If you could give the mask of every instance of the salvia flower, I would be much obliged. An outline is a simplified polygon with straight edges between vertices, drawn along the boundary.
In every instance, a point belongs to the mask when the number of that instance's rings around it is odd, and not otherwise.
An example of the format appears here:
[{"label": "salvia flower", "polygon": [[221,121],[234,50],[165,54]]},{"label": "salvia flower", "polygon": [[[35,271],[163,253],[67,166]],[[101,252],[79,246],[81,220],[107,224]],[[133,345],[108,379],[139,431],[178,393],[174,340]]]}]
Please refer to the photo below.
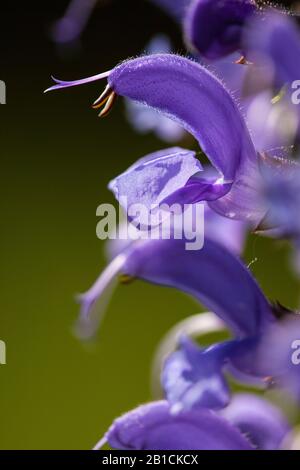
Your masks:
[{"label": "salvia flower", "polygon": [[[197,139],[202,149],[216,170],[217,175],[214,181],[201,179],[194,182],[187,190],[201,195],[200,200],[208,199],[212,208],[221,214],[231,218],[245,219],[257,224],[264,217],[266,210],[258,196],[258,187],[260,183],[259,159],[243,118],[233,98],[218,79],[199,64],[179,56],[167,54],[156,54],[126,61],[109,72],[86,79],[72,82],[59,82],[49,90],[85,83],[108,76],[108,85],[104,92],[96,102],[95,107],[105,105],[100,115],[106,115],[111,108],[116,96],[120,95],[145,104],[172,118]],[[203,190],[208,194],[204,199]]]},{"label": "salvia flower", "polygon": [[280,410],[265,399],[249,394],[237,394],[231,404],[220,413],[205,409],[189,411],[178,414],[173,414],[167,401],[157,401],[142,405],[118,418],[113,423],[105,435],[93,449],[98,450],[108,443],[113,449],[124,450],[276,450],[280,448],[284,440],[291,430],[290,426]]},{"label": "salvia flower", "polygon": [[100,448],[107,442],[113,449],[126,450],[245,450],[251,450],[252,446],[237,428],[232,425],[223,418],[208,410],[186,412],[175,416],[170,411],[170,407],[167,401],[159,401],[142,405],[135,409],[116,419],[106,434],[95,447],[95,450]]}]

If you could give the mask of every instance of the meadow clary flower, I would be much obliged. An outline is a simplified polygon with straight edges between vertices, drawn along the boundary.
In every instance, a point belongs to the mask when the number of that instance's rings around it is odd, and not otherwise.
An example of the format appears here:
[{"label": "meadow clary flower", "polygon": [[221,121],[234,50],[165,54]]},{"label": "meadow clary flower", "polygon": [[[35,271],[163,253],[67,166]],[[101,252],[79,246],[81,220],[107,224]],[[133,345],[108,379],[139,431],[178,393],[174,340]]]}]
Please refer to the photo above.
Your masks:
[{"label": "meadow clary flower", "polygon": [[188,10],[184,20],[185,37],[192,48],[206,58],[214,60],[233,53],[234,52],[239,52],[243,54],[243,45],[242,41],[245,24],[257,10],[256,2],[253,0],[193,0]]},{"label": "meadow clary flower", "polygon": [[240,431],[223,418],[208,410],[187,412],[174,416],[170,411],[170,407],[167,401],[157,401],[140,406],[115,420],[105,435],[93,449],[97,450],[107,443],[114,449],[123,450],[251,450],[252,446]]},{"label": "meadow clary flower", "polygon": [[109,72],[86,79],[67,83],[59,81],[52,89],[64,88],[68,86],[73,86],[102,78],[108,76],[108,85],[105,91],[95,103],[96,107],[106,104],[100,115],[106,115],[110,110],[116,95],[124,96],[147,105],[172,118],[180,124],[197,139],[202,149],[218,173],[214,181],[194,180],[185,191],[193,196],[198,192],[203,200],[203,192],[205,192],[212,208],[222,215],[232,218],[249,220],[257,225],[264,216],[266,210],[258,196],[258,187],[260,183],[259,159],[243,118],[234,100],[219,80],[199,64],[179,56],[166,54],[159,54],[126,61]]}]

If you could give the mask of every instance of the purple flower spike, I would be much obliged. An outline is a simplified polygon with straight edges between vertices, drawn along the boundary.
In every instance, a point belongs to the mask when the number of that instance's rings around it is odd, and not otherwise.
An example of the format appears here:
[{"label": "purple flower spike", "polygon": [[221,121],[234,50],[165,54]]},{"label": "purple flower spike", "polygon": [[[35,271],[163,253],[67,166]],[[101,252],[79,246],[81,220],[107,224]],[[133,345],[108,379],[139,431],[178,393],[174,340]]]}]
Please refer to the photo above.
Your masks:
[{"label": "purple flower spike", "polygon": [[93,449],[98,450],[107,442],[113,449],[124,450],[252,450],[252,447],[245,437],[233,426],[221,417],[208,410],[196,410],[175,415],[171,414],[169,404],[165,401],[159,401],[140,406],[115,420],[103,439]]},{"label": "purple flower spike", "polygon": [[204,57],[210,59],[218,59],[237,51],[242,52],[242,37],[243,29],[247,20],[253,15],[257,7],[254,0],[194,0],[185,18],[185,32],[187,40],[191,45],[195,49]]},{"label": "purple flower spike", "polygon": [[231,342],[226,342],[203,350],[186,337],[181,340],[180,349],[171,354],[167,359],[164,365],[161,380],[167,398],[171,406],[171,412],[176,413],[186,410],[203,408],[214,409],[223,408],[228,405],[230,398],[230,394],[226,379],[223,375],[222,371],[229,353]]},{"label": "purple flower spike", "polygon": [[285,438],[291,430],[291,427],[280,409],[270,403],[266,400],[253,394],[248,394],[238,394],[234,396],[229,406],[222,411],[222,416],[240,430],[242,434],[248,438],[256,449],[261,450],[276,450],[280,448]]}]

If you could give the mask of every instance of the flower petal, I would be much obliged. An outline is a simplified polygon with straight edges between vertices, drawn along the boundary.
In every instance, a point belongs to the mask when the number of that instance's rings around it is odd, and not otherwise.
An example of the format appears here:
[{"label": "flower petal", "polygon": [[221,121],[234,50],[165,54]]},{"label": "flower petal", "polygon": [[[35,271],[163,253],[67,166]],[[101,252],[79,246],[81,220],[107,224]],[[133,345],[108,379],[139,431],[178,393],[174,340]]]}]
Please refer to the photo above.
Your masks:
[{"label": "flower petal", "polygon": [[256,395],[244,393],[235,395],[228,407],[221,411],[222,416],[240,430],[242,434],[246,436],[257,450],[275,450],[279,449],[284,439],[291,430],[291,427],[286,419],[280,409],[266,400]]},{"label": "flower petal", "polygon": [[126,274],[160,285],[174,287],[192,295],[220,317],[237,335],[246,336],[257,335],[273,318],[269,304],[249,271],[235,256],[228,252],[220,245],[206,238],[203,249],[195,251],[186,250],[185,240],[174,240],[150,240],[141,242],[135,245],[123,268]]},{"label": "flower petal", "polygon": [[300,401],[300,314],[290,314],[280,321],[268,328],[263,337],[257,349],[256,355],[251,359],[261,374],[270,374],[275,384],[280,386],[292,393],[295,398]]},{"label": "flower petal", "polygon": [[181,345],[180,349],[171,354],[165,362],[162,374],[162,384],[168,400],[171,406],[172,412],[177,413],[183,410],[197,409],[201,408],[216,409],[223,408],[228,405],[230,398],[230,394],[226,379],[222,373],[222,369],[228,356],[227,352],[228,346],[230,349],[230,342],[224,342],[223,344],[213,346],[204,350],[200,348],[188,338],[185,337],[181,339]]},{"label": "flower petal", "polygon": [[160,204],[161,202],[180,188],[184,187],[190,177],[202,169],[200,162],[195,157],[194,152],[175,147],[153,153],[139,160],[125,172],[110,182],[109,187],[114,193],[116,198],[127,212],[129,208],[135,204],[142,204],[149,212]]},{"label": "flower petal", "polygon": [[[207,410],[201,410],[190,412],[186,412],[175,416],[171,414],[169,404],[165,401],[159,401],[143,405],[127,413],[120,418],[116,419],[106,434],[104,439],[109,443],[112,448],[122,450],[227,450],[251,450],[252,448],[248,441],[243,437],[241,433],[222,418]],[[102,445],[104,440],[102,439],[99,444]]]},{"label": "flower petal", "polygon": [[262,64],[271,71],[274,78],[275,85],[281,88],[283,85],[289,85],[295,80],[299,80],[300,72],[299,61],[294,58],[300,56],[300,37],[296,22],[294,22],[291,16],[279,13],[273,9],[263,15],[263,22],[261,15],[254,18],[245,34],[245,47],[247,50],[251,61]]}]

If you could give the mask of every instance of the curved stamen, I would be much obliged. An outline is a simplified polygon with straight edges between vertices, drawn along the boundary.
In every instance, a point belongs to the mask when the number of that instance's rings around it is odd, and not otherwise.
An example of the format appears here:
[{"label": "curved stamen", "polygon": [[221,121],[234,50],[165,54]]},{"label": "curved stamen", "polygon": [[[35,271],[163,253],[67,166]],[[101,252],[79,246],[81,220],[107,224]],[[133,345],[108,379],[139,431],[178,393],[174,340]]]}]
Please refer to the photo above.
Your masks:
[{"label": "curved stamen", "polygon": [[99,117],[105,117],[108,115],[112,108],[116,100],[117,96],[115,92],[113,91],[109,96],[104,107],[100,113],[99,112]]},{"label": "curved stamen", "polygon": [[97,109],[101,107],[108,99],[113,91],[112,87],[108,84],[103,92],[96,100],[93,104],[92,107],[93,109]]}]

